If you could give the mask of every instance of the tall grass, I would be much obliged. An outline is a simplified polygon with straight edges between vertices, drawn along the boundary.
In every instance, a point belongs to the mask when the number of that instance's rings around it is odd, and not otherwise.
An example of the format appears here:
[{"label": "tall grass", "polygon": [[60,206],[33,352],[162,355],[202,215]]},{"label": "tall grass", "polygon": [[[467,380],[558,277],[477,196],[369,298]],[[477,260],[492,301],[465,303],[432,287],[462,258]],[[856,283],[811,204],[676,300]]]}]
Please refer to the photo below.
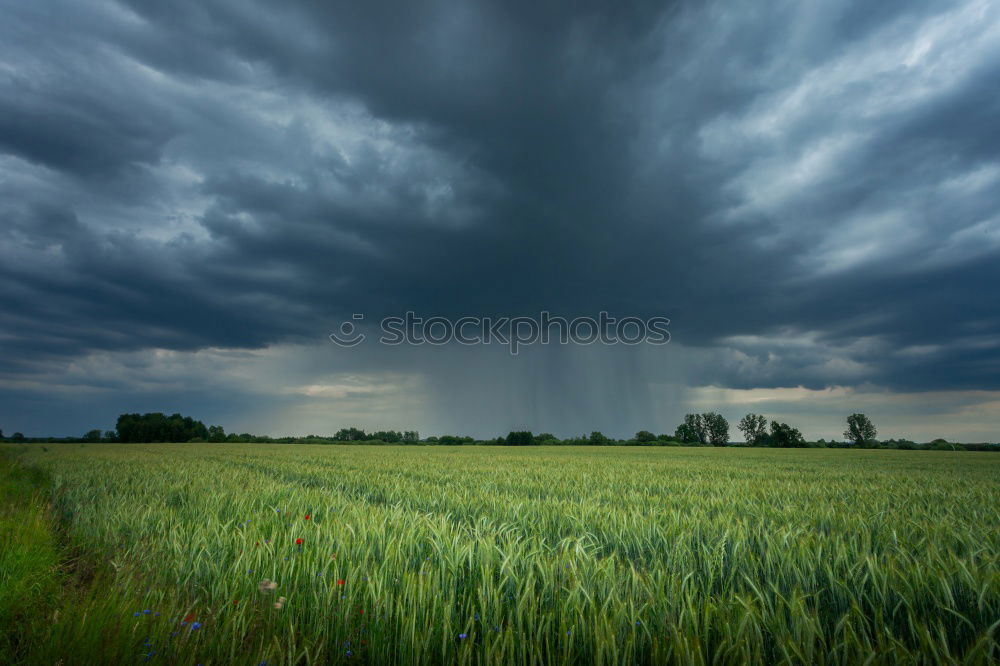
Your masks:
[{"label": "tall grass", "polygon": [[[33,659],[50,663],[161,661],[165,663],[520,663],[831,664],[856,663],[992,663],[1000,657],[1000,462],[987,453],[792,450],[333,447],[242,445],[70,445],[20,454],[51,477],[55,510],[73,549],[90,554],[104,572],[96,585],[77,595],[34,647]],[[273,594],[257,590],[265,577],[279,583]]]},{"label": "tall grass", "polygon": [[46,478],[40,471],[27,469],[0,455],[0,660],[9,663],[24,657],[31,640],[31,633],[56,607],[62,583],[60,576],[60,556],[47,512]]}]

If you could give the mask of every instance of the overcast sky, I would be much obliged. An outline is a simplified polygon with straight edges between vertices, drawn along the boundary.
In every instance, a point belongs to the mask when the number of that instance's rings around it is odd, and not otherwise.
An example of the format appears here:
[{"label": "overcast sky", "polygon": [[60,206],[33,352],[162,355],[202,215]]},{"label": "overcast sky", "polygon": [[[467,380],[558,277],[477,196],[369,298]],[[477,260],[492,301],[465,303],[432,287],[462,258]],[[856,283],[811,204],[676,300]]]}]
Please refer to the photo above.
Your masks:
[{"label": "overcast sky", "polygon": [[[348,2],[40,0],[3,3],[0,37],[0,429],[32,435],[63,435],[112,426],[121,411],[179,411],[230,430],[270,434],[324,434],[348,426],[491,436],[522,428],[568,435],[599,429],[618,437],[643,429],[670,433],[686,411],[718,409],[734,424],[747,410],[786,420],[812,438],[840,436],[846,414],[865,410],[884,436],[997,441],[1000,432],[1000,3],[985,1],[678,3]],[[544,309],[563,315],[669,316],[672,341],[667,346],[534,346],[513,358],[499,345],[337,348],[326,336],[355,312],[372,321],[394,314],[535,316]]]}]

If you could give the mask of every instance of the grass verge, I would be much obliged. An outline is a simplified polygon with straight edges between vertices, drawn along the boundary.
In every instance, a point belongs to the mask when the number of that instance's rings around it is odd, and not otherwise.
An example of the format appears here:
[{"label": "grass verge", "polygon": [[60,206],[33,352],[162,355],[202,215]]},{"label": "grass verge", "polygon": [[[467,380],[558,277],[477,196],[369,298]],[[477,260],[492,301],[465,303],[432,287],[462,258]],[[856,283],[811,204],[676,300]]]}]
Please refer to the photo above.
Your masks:
[{"label": "grass verge", "polygon": [[0,455],[0,658],[4,663],[19,662],[26,657],[25,652],[31,643],[30,635],[47,621],[58,607],[63,581],[58,544],[48,513],[47,479],[43,471],[25,467]]}]

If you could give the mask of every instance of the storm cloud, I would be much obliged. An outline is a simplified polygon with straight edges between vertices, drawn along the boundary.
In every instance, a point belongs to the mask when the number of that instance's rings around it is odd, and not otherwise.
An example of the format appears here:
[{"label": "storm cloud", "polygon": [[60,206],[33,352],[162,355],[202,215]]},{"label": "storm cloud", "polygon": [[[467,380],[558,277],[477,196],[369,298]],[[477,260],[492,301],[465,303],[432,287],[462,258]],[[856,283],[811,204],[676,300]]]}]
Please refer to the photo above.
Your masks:
[{"label": "storm cloud", "polygon": [[[968,406],[994,403],[1000,379],[1000,10],[991,2],[773,3],[576,3],[452,2],[284,3],[179,0],[171,3],[46,1],[8,5],[0,31],[0,414],[4,429],[58,434],[107,425],[122,411],[186,409],[231,429],[270,432],[330,431],[351,424],[490,435],[516,427],[569,432],[600,428],[617,435],[670,424],[708,394],[741,411],[747,391],[797,389],[819,401],[832,386],[843,395],[888,395],[915,413],[947,393],[965,432],[991,439],[1000,417]],[[357,312],[371,321],[408,310],[428,316],[562,314],[670,317],[672,344],[656,348],[535,348],[515,359],[493,348],[336,349],[326,333]],[[799,405],[804,432],[827,437],[827,423]]]}]

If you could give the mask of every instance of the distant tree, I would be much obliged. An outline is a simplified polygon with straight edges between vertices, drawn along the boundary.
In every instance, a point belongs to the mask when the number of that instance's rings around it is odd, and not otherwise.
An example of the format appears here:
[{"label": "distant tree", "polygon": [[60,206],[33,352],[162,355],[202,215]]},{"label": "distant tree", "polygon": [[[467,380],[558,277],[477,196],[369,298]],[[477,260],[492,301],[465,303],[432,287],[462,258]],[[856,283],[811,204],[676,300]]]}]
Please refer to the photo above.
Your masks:
[{"label": "distant tree", "polygon": [[510,431],[505,440],[505,444],[509,446],[526,446],[536,444],[533,435],[530,431]]},{"label": "distant tree", "polygon": [[768,441],[769,445],[775,447],[789,448],[794,447],[798,448],[805,447],[806,443],[804,438],[799,430],[784,423],[780,423],[776,421],[771,421],[771,432]]},{"label": "distant tree", "polygon": [[878,431],[867,415],[860,413],[854,413],[847,417],[847,423],[848,427],[843,434],[846,439],[852,442],[855,447],[870,447],[877,444],[876,436]]},{"label": "distant tree", "polygon": [[161,412],[141,414],[136,413],[119,415],[116,428],[119,441],[140,443],[145,442],[186,442],[193,438],[208,438],[208,431],[204,424],[189,417],[184,417],[176,412],[168,417]]},{"label": "distant tree", "polygon": [[656,441],[657,437],[652,432],[644,430],[639,430],[635,435],[635,441],[639,443],[648,443]]},{"label": "distant tree", "polygon": [[748,445],[755,446],[766,443],[767,435],[767,419],[762,415],[758,414],[748,413],[740,421],[738,428],[742,433]]},{"label": "distant tree", "polygon": [[0,431],[0,440],[4,439],[3,432],[1,428]]},{"label": "distant tree", "polygon": [[213,425],[208,427],[208,442],[219,443],[226,441],[226,435],[222,426],[217,425]]},{"label": "distant tree", "polygon": [[[443,435],[438,438],[438,443],[444,445],[459,445],[468,444],[474,442],[473,438],[465,436],[459,436]],[[528,441],[529,445],[534,441]]]},{"label": "distant tree", "polygon": [[708,440],[707,431],[701,414],[686,414],[684,418],[684,422],[678,426],[675,432],[675,437],[679,440],[685,443],[693,443],[706,444]]},{"label": "distant tree", "polygon": [[599,431],[592,431],[587,442],[591,445],[607,445],[611,443],[611,440]]},{"label": "distant tree", "polygon": [[94,429],[87,432],[82,438],[83,442],[93,443],[100,442],[102,438],[102,431],[98,429]]},{"label": "distant tree", "polygon": [[405,431],[402,437],[402,441],[408,443],[415,443],[419,441],[419,433],[416,431]]},{"label": "distant tree", "polygon": [[369,438],[365,431],[355,427],[345,429],[341,429],[334,435],[334,439],[338,441],[363,441],[369,439]]},{"label": "distant tree", "polygon": [[554,434],[550,433],[541,433],[534,437],[536,444],[543,444],[558,443],[558,438]]},{"label": "distant tree", "polygon": [[109,443],[118,442],[118,437],[116,431],[105,431],[103,435],[103,441]]},{"label": "distant tree", "polygon": [[947,441],[946,439],[939,438],[931,441],[928,445],[928,449],[940,451],[947,450],[961,450],[965,448],[960,444],[954,444]]},{"label": "distant tree", "polygon": [[707,442],[714,446],[727,446],[729,438],[729,423],[722,415],[714,412],[709,412],[701,415],[705,430],[706,438]]},{"label": "distant tree", "polygon": [[11,441],[18,442],[22,442],[26,439],[22,432],[14,432],[12,436],[11,437]]}]

